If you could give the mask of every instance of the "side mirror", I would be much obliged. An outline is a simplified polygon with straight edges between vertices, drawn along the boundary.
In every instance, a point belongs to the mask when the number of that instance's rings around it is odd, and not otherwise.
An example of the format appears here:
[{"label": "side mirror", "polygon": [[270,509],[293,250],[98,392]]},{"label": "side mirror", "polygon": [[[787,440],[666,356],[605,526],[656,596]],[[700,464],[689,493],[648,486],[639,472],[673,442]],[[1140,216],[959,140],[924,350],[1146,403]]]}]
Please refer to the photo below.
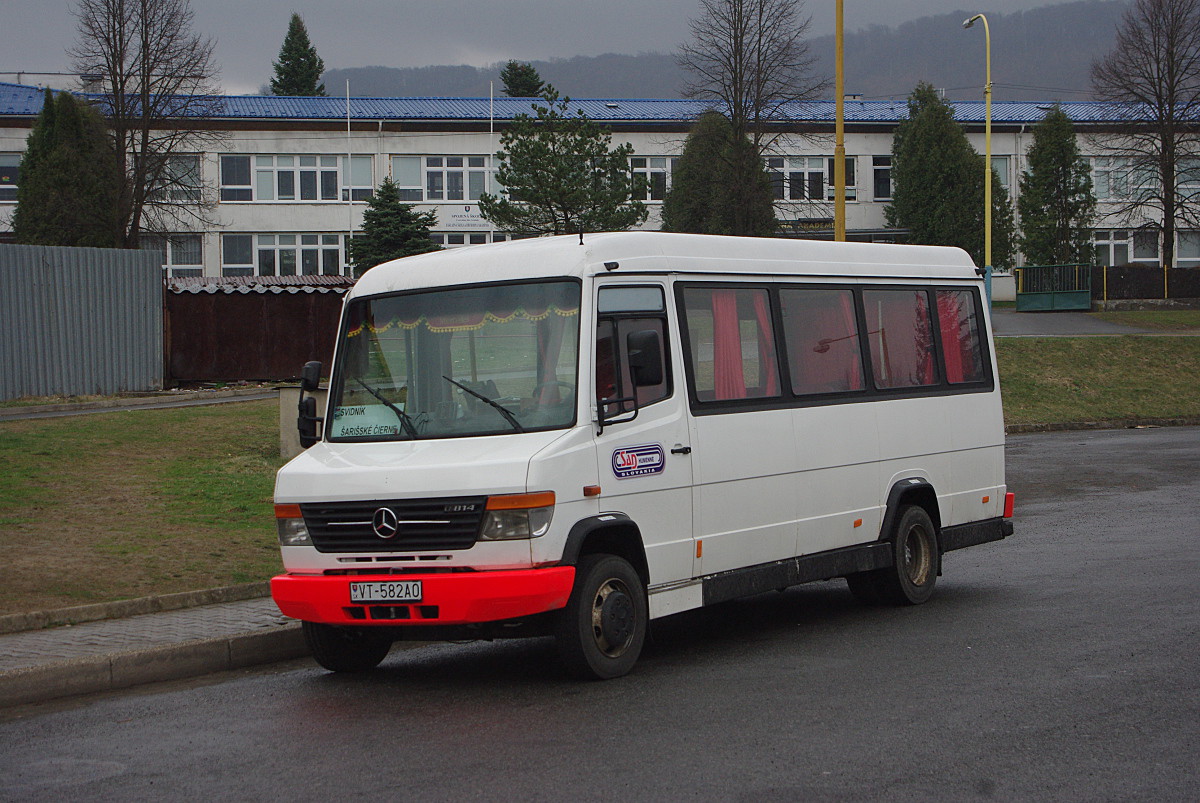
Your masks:
[{"label": "side mirror", "polygon": [[642,330],[628,333],[626,342],[629,363],[633,384],[638,387],[659,385],[663,382],[662,357],[662,348],[659,333],[653,330]]},{"label": "side mirror", "polygon": [[301,390],[305,392],[312,392],[318,389],[322,370],[322,363],[319,361],[309,361],[304,364],[301,374]]},{"label": "side mirror", "polygon": [[305,449],[309,448],[319,440],[319,424],[323,423],[323,419],[317,416],[317,399],[311,396],[305,396],[306,392],[311,393],[319,389],[319,383],[323,364],[319,361],[308,361],[303,367],[301,374],[301,392],[299,396],[297,426],[300,444]]},{"label": "side mirror", "polygon": [[299,403],[297,423],[300,445],[306,449],[312,446],[320,439],[318,433],[318,422],[323,421],[316,416],[317,404],[315,397],[310,396],[306,397],[302,396]]}]

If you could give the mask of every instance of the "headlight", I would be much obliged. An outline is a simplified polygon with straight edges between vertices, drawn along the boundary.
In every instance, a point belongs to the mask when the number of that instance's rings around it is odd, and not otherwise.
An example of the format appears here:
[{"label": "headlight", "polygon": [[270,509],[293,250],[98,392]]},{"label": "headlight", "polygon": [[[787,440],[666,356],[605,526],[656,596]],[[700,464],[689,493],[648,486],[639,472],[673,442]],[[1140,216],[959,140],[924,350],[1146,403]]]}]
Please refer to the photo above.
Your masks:
[{"label": "headlight", "polygon": [[312,542],[298,505],[294,504],[287,505],[275,504],[275,513],[277,525],[278,539],[281,546],[311,546]]},{"label": "headlight", "polygon": [[480,540],[508,540],[536,538],[548,532],[552,520],[555,497],[553,491],[529,494],[518,494],[489,497],[480,535]]}]

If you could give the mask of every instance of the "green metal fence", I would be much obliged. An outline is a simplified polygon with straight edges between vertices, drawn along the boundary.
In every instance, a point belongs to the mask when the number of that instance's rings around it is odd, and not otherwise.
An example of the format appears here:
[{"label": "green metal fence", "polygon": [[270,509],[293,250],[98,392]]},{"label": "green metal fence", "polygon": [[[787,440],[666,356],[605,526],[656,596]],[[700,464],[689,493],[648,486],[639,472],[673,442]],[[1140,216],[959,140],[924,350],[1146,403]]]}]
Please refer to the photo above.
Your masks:
[{"label": "green metal fence", "polygon": [[1016,311],[1091,310],[1091,266],[1083,264],[1030,266],[1015,268],[1016,280]]}]

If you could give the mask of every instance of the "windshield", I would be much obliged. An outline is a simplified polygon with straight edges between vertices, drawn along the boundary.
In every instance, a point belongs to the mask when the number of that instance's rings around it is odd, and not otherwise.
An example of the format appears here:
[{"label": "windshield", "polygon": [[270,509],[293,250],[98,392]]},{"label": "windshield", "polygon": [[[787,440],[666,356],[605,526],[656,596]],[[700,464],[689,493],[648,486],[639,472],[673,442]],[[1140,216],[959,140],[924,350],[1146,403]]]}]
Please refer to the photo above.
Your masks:
[{"label": "windshield", "polygon": [[580,285],[575,281],[561,281],[483,286],[359,299],[350,303],[334,378],[328,433],[331,440],[380,441],[471,436],[569,427],[574,423],[578,356]]}]

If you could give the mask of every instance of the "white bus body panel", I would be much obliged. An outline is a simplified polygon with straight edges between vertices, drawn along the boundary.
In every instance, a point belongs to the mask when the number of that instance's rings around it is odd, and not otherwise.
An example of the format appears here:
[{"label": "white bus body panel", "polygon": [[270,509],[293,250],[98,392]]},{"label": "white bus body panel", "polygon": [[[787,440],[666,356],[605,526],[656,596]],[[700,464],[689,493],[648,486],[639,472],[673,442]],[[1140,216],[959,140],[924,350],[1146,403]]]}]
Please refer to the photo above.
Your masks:
[{"label": "white bus body panel", "polygon": [[[674,284],[682,281],[809,284],[983,287],[967,254],[960,249],[696,236],[637,232],[551,238],[465,248],[406,258],[368,270],[346,298],[472,283],[575,276],[583,281],[577,423],[572,430],[409,442],[318,444],[279,471],[275,501],[286,503],[555,491],[557,503],[550,533],[527,542],[478,543],[471,549],[448,553],[445,565],[497,568],[548,565],[560,560],[573,523],[606,512],[622,512],[639,527],[648,562],[651,616],[667,615],[704,604],[700,577],[879,540],[889,492],[897,482],[916,477],[936,489],[942,526],[999,517],[1004,505],[1003,422],[994,354],[991,363],[994,390],[722,413],[690,411]],[[595,293],[604,284],[660,284],[666,293],[672,396],[641,409],[635,421],[598,428],[595,424]],[[656,443],[666,452],[666,470],[650,476],[619,479],[611,467],[618,449]],[[288,547],[283,550],[289,572],[342,568],[345,556],[320,554],[310,547]],[[985,308],[982,334],[990,344],[991,331]],[[584,487],[599,485],[600,496],[585,496]]]}]

